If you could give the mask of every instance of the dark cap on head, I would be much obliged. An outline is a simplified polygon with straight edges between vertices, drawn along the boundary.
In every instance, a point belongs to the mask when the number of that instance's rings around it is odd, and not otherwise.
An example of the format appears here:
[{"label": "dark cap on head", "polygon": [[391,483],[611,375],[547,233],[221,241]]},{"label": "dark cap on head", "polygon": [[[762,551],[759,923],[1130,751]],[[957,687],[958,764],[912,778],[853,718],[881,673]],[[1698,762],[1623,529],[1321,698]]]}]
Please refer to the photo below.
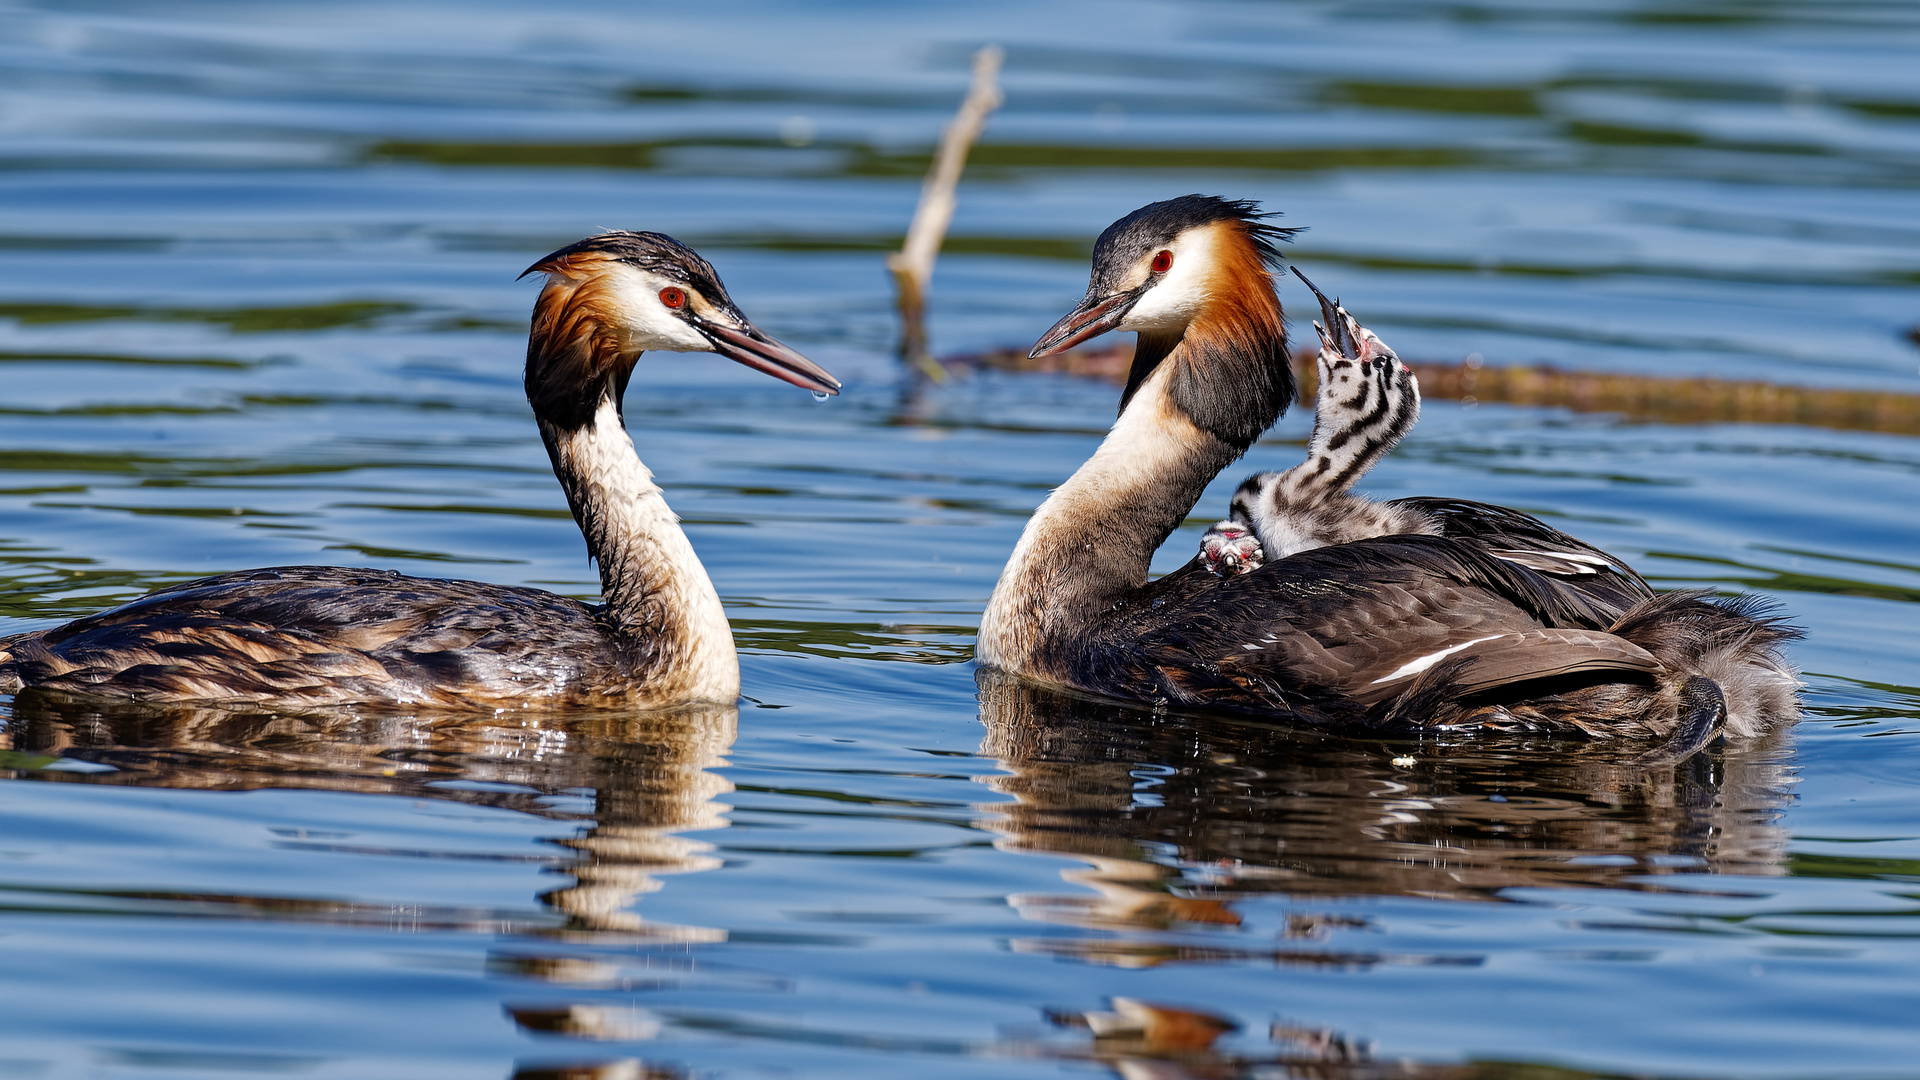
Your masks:
[{"label": "dark cap on head", "polygon": [[731,302],[714,268],[698,253],[669,236],[653,232],[612,231],[583,239],[553,252],[538,261],[521,274],[522,278],[536,272],[549,272],[561,268],[569,257],[582,254],[597,254],[692,285],[711,302],[720,306],[731,307]]},{"label": "dark cap on head", "polygon": [[1276,243],[1289,239],[1301,229],[1269,225],[1264,219],[1277,215],[1259,210],[1259,204],[1251,200],[1232,200],[1200,194],[1190,194],[1146,205],[1115,221],[1099,235],[1094,248],[1092,292],[1105,294],[1117,288],[1119,280],[1141,259],[1189,229],[1223,220],[1240,221],[1266,265],[1278,271],[1283,261]]}]

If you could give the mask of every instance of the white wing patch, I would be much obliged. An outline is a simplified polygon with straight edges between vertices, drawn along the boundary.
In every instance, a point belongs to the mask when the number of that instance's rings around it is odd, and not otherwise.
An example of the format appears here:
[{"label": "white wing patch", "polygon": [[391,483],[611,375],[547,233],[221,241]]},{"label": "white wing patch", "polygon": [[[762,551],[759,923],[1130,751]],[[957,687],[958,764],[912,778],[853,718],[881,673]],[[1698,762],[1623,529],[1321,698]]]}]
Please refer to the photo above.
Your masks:
[{"label": "white wing patch", "polygon": [[1461,643],[1415,659],[1406,663],[1392,673],[1372,681],[1372,685],[1393,681],[1419,674],[1449,656],[1475,645],[1509,636],[1505,634],[1496,634]]},{"label": "white wing patch", "polygon": [[1572,574],[1576,575],[1597,573],[1600,568],[1621,572],[1620,567],[1609,559],[1583,552],[1555,550],[1506,550],[1492,552],[1497,558],[1545,573]]}]

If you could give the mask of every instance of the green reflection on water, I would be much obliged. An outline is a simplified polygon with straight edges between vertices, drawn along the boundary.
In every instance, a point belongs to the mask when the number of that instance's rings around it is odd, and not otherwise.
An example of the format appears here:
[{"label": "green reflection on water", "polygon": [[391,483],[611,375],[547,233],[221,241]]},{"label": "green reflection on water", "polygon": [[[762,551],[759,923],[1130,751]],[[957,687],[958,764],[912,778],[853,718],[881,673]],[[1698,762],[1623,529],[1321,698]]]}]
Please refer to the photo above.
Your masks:
[{"label": "green reflection on water", "polygon": [[129,354],[36,351],[0,351],[0,363],[21,363],[94,364],[175,367],[189,367],[248,370],[263,366],[266,361],[221,357],[137,355]]},{"label": "green reflection on water", "polygon": [[1328,95],[1332,100],[1376,108],[1487,115],[1534,116],[1543,112],[1533,89],[1519,86],[1473,86],[1360,82],[1333,82],[1328,88]]},{"label": "green reflection on water", "polygon": [[[740,651],[904,662],[935,665],[971,662],[973,629],[961,626],[907,625],[885,626],[869,623],[753,619],[749,620],[733,619],[734,638]],[[943,637],[951,640],[928,640]]]},{"label": "green reflection on water", "polygon": [[[1920,587],[1906,586],[1764,567],[1719,557],[1654,550],[1646,552],[1647,558],[1658,558],[1735,570],[1737,574],[1706,577],[1689,576],[1687,580],[1693,582],[1738,585],[1769,592],[1799,592],[1832,595],[1856,596],[1920,604]],[[1677,575],[1660,575],[1661,581],[1672,581]],[[1849,561],[1831,556],[1836,561]]]},{"label": "green reflection on water", "polygon": [[[1871,880],[1920,881],[1920,859],[1888,858],[1823,854],[1791,853],[1787,860],[1788,871],[1792,876]],[[1900,916],[1909,917],[1920,915],[1920,911],[1902,910],[1879,912],[1846,911],[1829,913],[1854,917],[1870,914],[1874,917]]]},{"label": "green reflection on water", "polygon": [[[668,152],[693,149],[778,152],[795,156],[797,173],[819,172],[819,163],[836,158],[839,166],[825,170],[839,176],[920,177],[930,165],[931,156],[923,152],[890,152],[865,143],[820,141],[803,148],[790,147],[776,139],[711,136],[656,141],[611,143],[500,143],[387,140],[373,144],[365,153],[370,160],[413,160],[441,165],[585,168],[658,169],[673,163]],[[1393,169],[1459,167],[1483,164],[1492,159],[1480,152],[1463,148],[1387,146],[1340,146],[1299,148],[1154,146],[983,143],[969,152],[969,169],[983,170],[999,168],[1204,169],[1311,171],[1341,168]]]},{"label": "green reflection on water", "polygon": [[199,323],[222,326],[235,334],[316,330],[369,325],[384,318],[414,310],[412,305],[391,301],[361,300],[309,305],[218,308],[30,303],[0,303],[0,316],[25,325],[51,325],[126,320]]}]

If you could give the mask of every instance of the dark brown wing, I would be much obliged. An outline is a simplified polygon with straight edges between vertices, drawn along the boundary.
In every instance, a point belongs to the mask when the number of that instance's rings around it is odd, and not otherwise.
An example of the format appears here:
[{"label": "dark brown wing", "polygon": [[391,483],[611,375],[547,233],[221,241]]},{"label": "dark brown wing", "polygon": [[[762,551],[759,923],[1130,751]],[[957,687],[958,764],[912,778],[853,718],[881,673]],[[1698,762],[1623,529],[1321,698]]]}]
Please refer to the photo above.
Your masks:
[{"label": "dark brown wing", "polygon": [[1624,680],[1644,681],[1661,666],[1646,650],[1606,632],[1616,615],[1610,603],[1560,579],[1441,536],[1389,536],[1302,552],[1238,577],[1219,579],[1192,565],[1149,586],[1141,598],[1103,625],[1083,677],[1126,688],[1126,695],[1181,705],[1288,714],[1310,722],[1358,722],[1375,715],[1437,665],[1445,664],[1450,696],[1491,693],[1505,687],[1583,672],[1618,672]]},{"label": "dark brown wing", "polygon": [[83,694],[179,701],[268,701],[310,705],[392,701],[459,708],[541,700],[561,703],[577,695],[589,673],[603,679],[609,669],[644,667],[646,657],[629,655],[630,643],[608,633],[588,605],[538,590],[455,580],[425,579],[359,569],[301,566],[237,572],[183,583],[48,631],[18,636],[0,647],[0,681]]},{"label": "dark brown wing", "polygon": [[1523,513],[1495,505],[1465,500],[1425,497],[1394,500],[1388,504],[1417,511],[1438,524],[1442,535],[1474,546],[1498,558],[1559,579],[1614,609],[1617,615],[1656,594],[1644,579],[1622,560]]}]

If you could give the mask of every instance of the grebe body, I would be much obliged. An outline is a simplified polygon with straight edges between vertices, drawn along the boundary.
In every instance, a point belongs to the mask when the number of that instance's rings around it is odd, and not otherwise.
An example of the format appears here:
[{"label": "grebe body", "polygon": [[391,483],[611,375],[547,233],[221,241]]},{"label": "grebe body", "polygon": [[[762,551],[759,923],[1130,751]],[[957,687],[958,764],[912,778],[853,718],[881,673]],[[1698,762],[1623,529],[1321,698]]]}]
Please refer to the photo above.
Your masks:
[{"label": "grebe body", "polygon": [[[1151,553],[1179,526],[1215,474],[1242,455],[1292,398],[1283,324],[1270,273],[1279,236],[1248,203],[1191,195],[1143,207],[1102,232],[1087,297],[1035,345],[1035,356],[1064,348],[1110,329],[1138,330],[1141,337],[1118,420],[1093,457],[1035,510],[983,613],[977,655],[983,666],[1077,689],[1149,703],[1279,716],[1302,722],[1398,729],[1487,727],[1667,739],[1693,750],[1723,725],[1746,734],[1793,711],[1795,681],[1779,650],[1795,634],[1748,601],[1713,603],[1688,593],[1628,600],[1613,589],[1584,587],[1594,576],[1547,573],[1492,550],[1554,532],[1512,512],[1438,500],[1411,508],[1433,516],[1439,535],[1382,535],[1303,550],[1244,574],[1219,578],[1200,561],[1149,583]],[[1503,535],[1476,536],[1482,522]]]},{"label": "grebe body", "polygon": [[718,594],[626,432],[620,405],[629,378],[643,350],[711,351],[818,393],[837,393],[840,384],[822,368],[758,331],[734,305],[710,263],[664,234],[614,231],[554,251],[526,272],[545,274],[529,337],[524,387],[553,467],[601,574],[603,603],[594,606],[538,590],[359,569],[301,566],[242,571],[183,583],[59,627],[0,640],[0,691],[42,689],[86,696],[173,702],[218,702],[308,706],[386,703],[451,708],[537,707],[594,704],[647,708],[698,702],[733,703],[739,692],[738,660]]}]

